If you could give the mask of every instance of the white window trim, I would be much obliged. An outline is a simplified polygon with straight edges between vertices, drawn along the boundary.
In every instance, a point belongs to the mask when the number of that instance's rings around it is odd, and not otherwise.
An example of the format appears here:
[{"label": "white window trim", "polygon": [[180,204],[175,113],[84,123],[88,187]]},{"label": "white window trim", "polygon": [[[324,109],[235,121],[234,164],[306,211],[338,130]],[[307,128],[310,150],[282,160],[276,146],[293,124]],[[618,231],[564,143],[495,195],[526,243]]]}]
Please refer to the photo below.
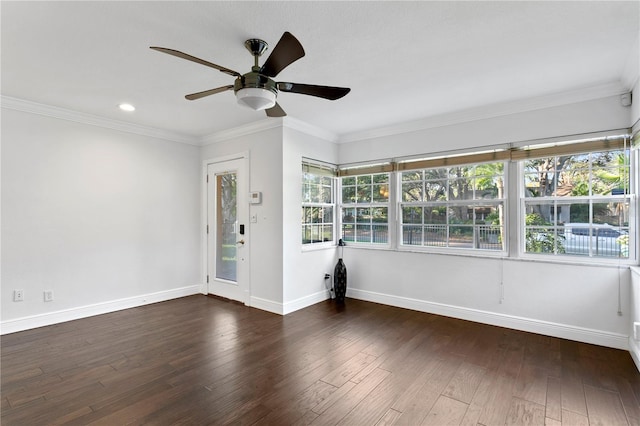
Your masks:
[{"label": "white window trim", "polygon": [[[333,207],[332,235],[332,239],[333,240],[313,243],[303,243],[300,239],[301,251],[305,252],[309,251],[329,249],[337,246],[337,220],[338,222],[337,211],[339,204],[337,201],[337,188],[339,179],[333,175],[331,178],[333,183],[331,192],[333,203],[307,203],[303,200],[301,201],[300,208],[309,207]],[[332,164],[302,157],[302,165],[307,164],[313,166],[317,166],[321,168],[332,168],[337,170],[337,166]],[[300,182],[304,183],[304,171],[302,171]],[[299,230],[303,230],[303,226],[301,223]]]},{"label": "white window trim", "polygon": [[[395,201],[396,192],[394,189],[395,186],[396,172],[385,172],[389,174],[389,200],[385,203],[376,202],[368,203],[342,203],[342,178],[338,178],[336,188],[338,196],[338,209],[336,222],[339,237],[342,238],[342,208],[364,208],[387,207],[387,217],[388,239],[387,243],[377,243],[344,241],[345,245],[362,248],[371,249],[386,250],[395,249],[396,242],[395,211],[396,210]],[[378,174],[375,172],[365,173],[365,175]],[[353,177],[361,176],[362,175],[354,174]]]},{"label": "white window trim", "polygon": [[[504,191],[504,197],[500,199],[491,199],[491,201],[502,202],[504,209],[504,232],[506,237],[506,241],[504,241],[502,250],[477,249],[467,248],[445,247],[438,247],[418,245],[405,245],[401,243],[402,228],[403,224],[400,218],[403,205],[409,205],[420,206],[441,204],[448,206],[454,204],[448,201],[442,202],[404,203],[398,199],[396,202],[396,237],[394,241],[396,251],[417,252],[450,255],[458,255],[476,257],[501,258],[507,257],[509,253],[509,191],[510,185],[508,175],[510,161],[504,161],[504,171],[503,175]],[[401,193],[401,188],[402,182],[399,176],[401,172],[397,171],[394,173],[396,181],[394,197]],[[460,204],[469,204],[480,203],[480,200],[460,200]],[[486,163],[486,162],[468,163],[468,165],[474,165]]]},{"label": "white window trim", "polygon": [[[524,186],[520,183],[524,182],[524,160],[512,161],[516,169],[516,176],[517,202],[517,227],[516,231],[517,241],[514,258],[526,260],[563,264],[625,266],[637,266],[640,255],[638,246],[640,241],[638,229],[639,221],[637,215],[639,211],[637,192],[639,182],[633,178],[640,170],[639,158],[640,150],[631,148],[629,162],[630,168],[630,182],[629,193],[621,197],[596,195],[566,198],[567,203],[571,200],[580,201],[596,200],[600,197],[607,199],[624,199],[629,200],[629,231],[635,230],[634,245],[629,247],[629,255],[628,259],[620,258],[612,258],[596,256],[585,256],[566,254],[549,254],[529,253],[525,251],[525,235],[526,231],[524,211],[526,211],[525,202]],[[558,200],[558,197],[535,197],[534,200],[547,201]]]}]

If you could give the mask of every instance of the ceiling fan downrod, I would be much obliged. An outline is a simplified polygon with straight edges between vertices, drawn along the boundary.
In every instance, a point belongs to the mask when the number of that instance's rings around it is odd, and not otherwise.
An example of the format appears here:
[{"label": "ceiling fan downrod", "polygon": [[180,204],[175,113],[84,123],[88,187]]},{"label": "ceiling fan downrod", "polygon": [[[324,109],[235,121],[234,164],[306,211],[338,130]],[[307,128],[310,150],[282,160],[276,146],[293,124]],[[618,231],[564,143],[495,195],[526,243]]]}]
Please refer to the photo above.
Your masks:
[{"label": "ceiling fan downrod", "polygon": [[249,88],[262,89],[267,90],[277,96],[278,91],[276,82],[267,76],[261,73],[261,68],[259,64],[259,58],[268,48],[268,43],[262,39],[247,39],[244,44],[246,48],[254,57],[254,66],[252,67],[252,71],[236,78],[234,85],[234,92],[237,94],[240,90]]},{"label": "ceiling fan downrod", "polygon": [[254,57],[254,67],[253,71],[259,71],[260,68],[258,63],[258,59],[268,48],[268,43],[263,40],[259,39],[249,39],[244,42],[246,48]]}]

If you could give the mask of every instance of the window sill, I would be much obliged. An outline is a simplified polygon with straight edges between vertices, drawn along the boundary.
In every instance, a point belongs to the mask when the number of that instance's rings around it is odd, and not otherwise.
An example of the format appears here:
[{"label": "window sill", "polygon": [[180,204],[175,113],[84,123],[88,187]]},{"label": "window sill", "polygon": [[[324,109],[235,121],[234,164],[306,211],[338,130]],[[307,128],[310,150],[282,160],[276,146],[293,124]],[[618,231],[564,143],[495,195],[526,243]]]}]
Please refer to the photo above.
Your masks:
[{"label": "window sill", "polygon": [[622,266],[627,267],[633,266],[638,264],[634,259],[604,258],[587,257],[565,256],[560,257],[531,254],[520,254],[516,259],[524,261],[541,262],[553,264],[575,265],[584,266],[614,267],[618,267]]},{"label": "window sill", "polygon": [[611,267],[611,268],[640,266],[640,265],[633,260],[623,259],[578,258],[574,257],[555,258],[547,256],[525,254],[517,256],[509,256],[506,251],[492,252],[474,252],[467,250],[433,250],[410,247],[405,247],[393,248],[389,246],[383,247],[374,247],[365,245],[347,244],[346,249],[388,251],[402,253],[420,253],[428,255],[449,256],[472,258],[499,259],[514,261],[543,263],[563,265],[586,266]]},{"label": "window sill", "polygon": [[337,247],[337,245],[335,241],[331,241],[331,242],[322,243],[308,244],[303,244],[301,250],[303,252],[309,252],[322,250],[331,249]]}]

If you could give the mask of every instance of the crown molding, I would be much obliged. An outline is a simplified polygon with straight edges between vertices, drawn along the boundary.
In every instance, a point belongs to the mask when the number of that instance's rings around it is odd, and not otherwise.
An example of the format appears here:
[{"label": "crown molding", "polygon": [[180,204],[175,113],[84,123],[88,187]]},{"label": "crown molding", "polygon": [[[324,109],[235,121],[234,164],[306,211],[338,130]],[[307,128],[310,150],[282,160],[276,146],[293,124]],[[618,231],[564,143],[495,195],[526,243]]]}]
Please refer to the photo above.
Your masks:
[{"label": "crown molding", "polygon": [[335,134],[302,121],[291,117],[265,119],[201,137],[191,136],[106,118],[63,108],[12,97],[0,95],[0,107],[5,108],[99,127],[181,143],[198,146],[203,146],[252,134],[271,129],[286,127],[335,143],[339,139]]},{"label": "crown molding", "polygon": [[210,134],[201,138],[200,141],[201,141],[200,145],[204,146],[244,136],[275,128],[283,127],[283,120],[280,118],[268,118],[262,120],[246,124],[233,128]]},{"label": "crown molding", "polygon": [[379,128],[346,134],[340,136],[337,143],[345,143],[390,136],[475,121],[537,110],[576,103],[618,95],[628,92],[620,81],[616,81],[595,86],[543,96],[510,102],[499,103],[425,118],[417,120]]},{"label": "crown molding", "polygon": [[339,139],[338,135],[332,132],[310,124],[298,119],[288,116],[283,118],[283,123],[285,127],[299,131],[308,135],[316,137],[329,142],[336,143]]},{"label": "crown molding", "polygon": [[200,137],[192,136],[134,124],[25,100],[6,96],[0,96],[1,107],[125,132],[198,146],[204,146],[252,134],[271,129],[284,127],[296,130],[332,143],[345,143],[390,136],[509,115],[619,95],[629,91],[624,80],[595,86],[512,102],[501,103],[444,114],[384,127],[340,135],[289,116],[281,118],[269,118]]},{"label": "crown molding", "polygon": [[124,132],[192,145],[200,145],[200,140],[194,137],[182,134],[115,120],[62,108],[6,96],[0,96],[0,107],[5,108],[75,122]]},{"label": "crown molding", "polygon": [[280,118],[268,118],[211,134],[204,137],[201,140],[203,146],[237,138],[275,128],[289,128],[321,139],[333,143],[337,142],[338,136],[331,132],[312,125],[298,119],[288,116]]}]

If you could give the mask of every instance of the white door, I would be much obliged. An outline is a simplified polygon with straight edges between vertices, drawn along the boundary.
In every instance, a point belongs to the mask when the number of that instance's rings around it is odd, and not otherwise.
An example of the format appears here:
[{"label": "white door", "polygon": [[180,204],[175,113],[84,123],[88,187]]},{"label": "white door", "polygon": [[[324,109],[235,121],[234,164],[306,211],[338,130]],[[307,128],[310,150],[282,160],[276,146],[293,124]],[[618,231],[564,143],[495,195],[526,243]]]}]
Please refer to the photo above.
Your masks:
[{"label": "white door", "polygon": [[207,271],[208,293],[249,304],[248,245],[249,241],[248,228],[248,188],[245,158],[236,159],[210,163],[207,168]]}]

